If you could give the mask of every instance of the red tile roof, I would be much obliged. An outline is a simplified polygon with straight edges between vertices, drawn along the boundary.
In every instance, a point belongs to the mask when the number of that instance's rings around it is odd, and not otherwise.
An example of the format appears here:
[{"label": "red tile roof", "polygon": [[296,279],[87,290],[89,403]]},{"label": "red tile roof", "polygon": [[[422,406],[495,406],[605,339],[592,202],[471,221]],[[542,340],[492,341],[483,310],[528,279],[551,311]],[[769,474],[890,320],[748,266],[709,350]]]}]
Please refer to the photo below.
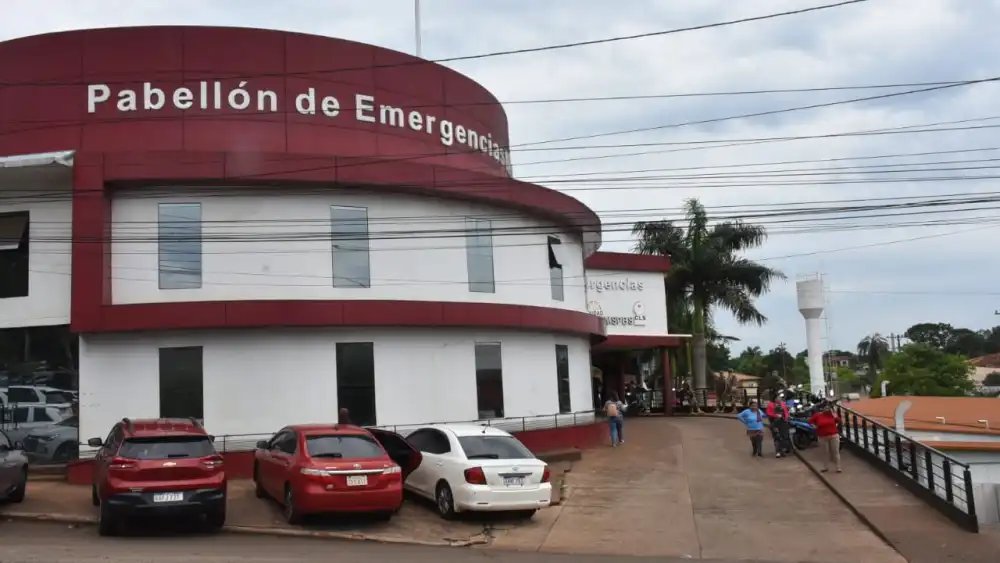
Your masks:
[{"label": "red tile roof", "polygon": [[[913,404],[904,417],[907,430],[917,430],[990,435],[1000,435],[1000,398],[891,396],[877,399],[865,399],[844,404],[849,408],[890,427],[895,427],[895,410],[902,401],[908,400]],[[990,430],[978,421],[983,419],[989,420]],[[943,423],[936,417],[944,417]]]}]

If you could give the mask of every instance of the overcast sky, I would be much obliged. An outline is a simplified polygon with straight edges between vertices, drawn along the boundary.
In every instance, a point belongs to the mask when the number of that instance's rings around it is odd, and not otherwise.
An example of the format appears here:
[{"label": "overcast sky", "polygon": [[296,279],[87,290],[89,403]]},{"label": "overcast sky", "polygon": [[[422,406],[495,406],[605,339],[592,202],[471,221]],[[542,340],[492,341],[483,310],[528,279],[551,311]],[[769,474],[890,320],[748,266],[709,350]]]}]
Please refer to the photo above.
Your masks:
[{"label": "overcast sky", "polygon": [[[999,0],[873,0],[864,3],[796,16],[652,38],[455,63],[453,67],[480,82],[503,101],[554,98],[704,92],[970,80],[1000,75]],[[794,351],[805,348],[803,322],[796,309],[795,279],[822,272],[828,285],[828,347],[852,349],[867,332],[899,333],[918,321],[940,321],[977,329],[998,324],[1000,263],[996,258],[999,229],[993,204],[962,212],[891,219],[813,219],[800,223],[769,224],[772,234],[765,245],[749,254],[783,271],[789,277],[758,303],[770,320],[761,328],[740,326],[724,312],[716,316],[722,331],[742,340],[733,344],[734,353],[750,344],[768,349],[783,341]],[[423,57],[434,59],[655,31],[728,20],[832,2],[780,0],[631,0],[627,2],[512,0],[501,2],[422,0]],[[347,38],[413,53],[413,0],[322,1],[100,0],[5,0],[0,39],[78,28],[160,24],[222,25],[273,28]],[[625,170],[727,165],[943,151],[1000,146],[994,128],[934,133],[828,138],[666,152],[669,146],[553,151],[515,151],[515,175],[543,183],[562,174],[600,171],[619,177]],[[976,119],[958,126],[1000,124],[1000,103],[1000,84],[988,83],[933,92],[790,113],[569,142],[565,145],[642,143],[812,135]],[[990,179],[810,185],[808,177],[770,178],[762,183],[797,182],[793,186],[679,187],[666,179],[647,189],[622,189],[622,184],[569,192],[599,212],[606,223],[674,216],[686,197],[698,197],[715,214],[745,212],[748,205],[998,191]],[[548,104],[507,105],[512,144],[728,116],[911,89],[890,89]],[[890,159],[768,166],[753,171],[977,159],[982,161],[928,167],[989,167],[998,150]],[[997,175],[994,167],[897,175],[901,178]],[[603,250],[629,250],[631,243],[619,225],[609,225]],[[656,154],[541,164],[528,162],[660,150]],[[886,223],[938,220],[936,225],[885,228]],[[853,225],[867,228],[830,231],[829,225]],[[656,174],[733,172],[710,169]],[[722,182],[747,184],[743,177]]]}]

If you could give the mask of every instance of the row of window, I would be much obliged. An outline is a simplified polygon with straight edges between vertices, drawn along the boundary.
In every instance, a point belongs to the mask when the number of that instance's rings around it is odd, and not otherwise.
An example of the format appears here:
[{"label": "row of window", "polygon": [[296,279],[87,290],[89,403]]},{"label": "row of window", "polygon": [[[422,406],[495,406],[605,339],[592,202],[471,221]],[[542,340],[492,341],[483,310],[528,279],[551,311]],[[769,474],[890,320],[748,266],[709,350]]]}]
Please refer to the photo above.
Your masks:
[{"label": "row of window", "polygon": [[[203,387],[203,347],[174,347],[159,349],[159,413],[161,417],[204,418]],[[336,343],[337,395],[338,406],[347,408],[354,423],[362,425],[373,425],[377,424],[374,365],[374,347],[372,342]],[[475,370],[478,414],[480,419],[504,418],[503,377],[501,343],[497,342],[475,343]],[[558,394],[559,411],[564,414],[571,411],[568,345],[555,345],[556,365],[556,383]]]},{"label": "row of window", "polygon": [[[185,289],[200,288],[202,284],[202,234],[201,207],[200,203],[159,204],[158,213],[159,271],[159,289]],[[369,236],[367,208],[331,206],[332,271],[332,286],[340,288],[366,288],[371,286]],[[495,293],[493,230],[492,221],[485,219],[468,219],[466,223],[466,237],[468,286],[470,292]],[[562,242],[557,236],[547,236],[547,248],[552,300],[564,301],[563,265],[558,259],[557,248]]]}]

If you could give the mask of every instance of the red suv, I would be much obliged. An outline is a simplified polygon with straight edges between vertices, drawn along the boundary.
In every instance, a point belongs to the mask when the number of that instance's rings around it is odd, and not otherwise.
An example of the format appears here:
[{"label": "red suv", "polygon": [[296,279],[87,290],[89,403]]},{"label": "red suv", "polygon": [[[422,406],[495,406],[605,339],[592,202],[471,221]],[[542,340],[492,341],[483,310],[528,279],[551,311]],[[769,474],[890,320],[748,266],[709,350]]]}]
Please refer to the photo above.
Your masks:
[{"label": "red suv", "polygon": [[400,507],[403,500],[403,480],[421,463],[421,454],[410,446],[400,435],[391,432],[348,425],[290,425],[278,432],[268,441],[258,442],[255,454],[254,475],[257,497],[262,498],[269,496],[283,503],[285,516],[289,523],[297,523],[307,514],[338,512],[370,512],[388,520]]},{"label": "red suv", "polygon": [[197,419],[168,419],[130,420],[126,418],[114,426],[106,439],[93,438],[88,441],[88,446],[100,448],[96,455],[92,495],[94,506],[100,506],[99,531],[101,535],[113,535],[118,531],[120,521],[131,516],[156,515],[203,515],[208,528],[214,530],[221,528],[225,521],[227,484],[222,457],[218,455],[208,434]]}]

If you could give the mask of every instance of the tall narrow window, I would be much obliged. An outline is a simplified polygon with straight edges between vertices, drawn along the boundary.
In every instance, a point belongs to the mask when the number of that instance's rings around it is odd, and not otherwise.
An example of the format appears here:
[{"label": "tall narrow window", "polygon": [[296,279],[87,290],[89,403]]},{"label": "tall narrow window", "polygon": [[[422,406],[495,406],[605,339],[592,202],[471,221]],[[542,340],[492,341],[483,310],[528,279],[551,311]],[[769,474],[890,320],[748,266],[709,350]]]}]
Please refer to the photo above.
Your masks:
[{"label": "tall narrow window", "polygon": [[202,284],[202,242],[201,203],[184,203],[182,204],[160,204],[158,210],[159,280],[159,289],[185,289],[200,288]]},{"label": "tall narrow window", "polygon": [[503,384],[502,377],[501,343],[497,342],[475,343],[475,359],[478,414],[480,419],[495,418],[504,418]]},{"label": "tall narrow window", "polygon": [[347,408],[352,422],[359,425],[376,425],[376,409],[373,342],[359,342],[357,343],[336,343],[337,399],[340,408]]},{"label": "tall narrow window", "polygon": [[370,265],[367,208],[331,206],[333,281],[333,287],[356,288],[370,288]]},{"label": "tall narrow window", "polygon": [[483,219],[467,219],[467,263],[469,286],[470,292],[494,293],[495,289],[493,254],[492,221]]},{"label": "tall narrow window", "polygon": [[203,419],[203,347],[159,348],[159,388],[160,418],[192,418]]},{"label": "tall narrow window", "polygon": [[0,298],[21,297],[29,295],[29,212],[20,212],[0,215]]},{"label": "tall narrow window", "polygon": [[564,345],[555,345],[556,354],[557,382],[559,409],[559,413],[567,413],[571,412],[570,386],[569,373],[569,363],[568,346]]},{"label": "tall narrow window", "polygon": [[561,263],[558,259],[557,247],[561,244],[560,239],[554,236],[549,236],[547,240],[548,257],[550,274],[550,280],[552,299],[563,302],[564,298],[563,268]]}]

